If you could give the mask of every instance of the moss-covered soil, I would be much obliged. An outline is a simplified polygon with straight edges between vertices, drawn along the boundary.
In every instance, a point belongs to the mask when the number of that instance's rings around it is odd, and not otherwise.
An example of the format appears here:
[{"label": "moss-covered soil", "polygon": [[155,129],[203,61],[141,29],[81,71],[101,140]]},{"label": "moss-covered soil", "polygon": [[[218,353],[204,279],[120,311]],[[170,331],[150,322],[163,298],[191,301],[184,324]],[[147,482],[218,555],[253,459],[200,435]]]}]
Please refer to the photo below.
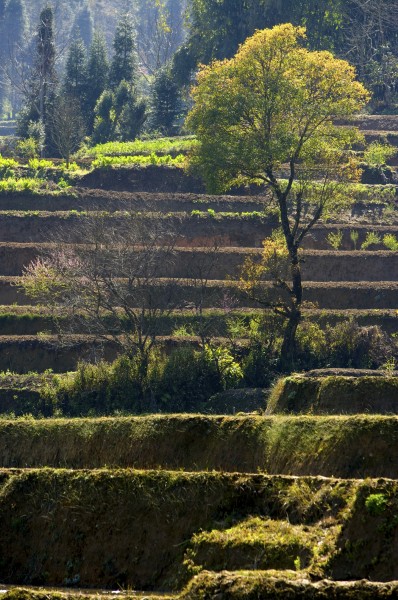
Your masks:
[{"label": "moss-covered soil", "polygon": [[398,483],[391,480],[352,480],[215,473],[188,473],[165,471],[102,470],[79,471],[43,469],[0,471],[0,581],[52,586],[69,585],[170,590],[182,589],[193,576],[208,568],[217,573],[223,570],[260,570],[277,568],[284,579],[294,577],[341,580],[366,578],[378,581],[390,581],[398,578],[398,567],[395,559],[395,540],[397,533]]},{"label": "moss-covered soil", "polygon": [[70,419],[38,419],[26,418],[0,421],[0,466],[4,468],[17,467],[60,467],[89,469],[107,466],[112,467],[183,470],[187,471],[262,472],[272,474],[317,475],[347,478],[385,477],[398,478],[398,461],[393,450],[398,442],[398,417],[365,415],[351,416],[336,416],[264,417],[255,415],[208,417],[201,415],[157,415],[159,416]]},{"label": "moss-covered soil", "polygon": [[398,379],[395,374],[390,374],[386,371],[384,377],[368,375],[360,377],[351,377],[340,375],[334,375],[323,377],[310,377],[303,375],[295,375],[280,380],[272,391],[267,408],[267,414],[307,414],[320,415],[343,414],[398,414]]}]

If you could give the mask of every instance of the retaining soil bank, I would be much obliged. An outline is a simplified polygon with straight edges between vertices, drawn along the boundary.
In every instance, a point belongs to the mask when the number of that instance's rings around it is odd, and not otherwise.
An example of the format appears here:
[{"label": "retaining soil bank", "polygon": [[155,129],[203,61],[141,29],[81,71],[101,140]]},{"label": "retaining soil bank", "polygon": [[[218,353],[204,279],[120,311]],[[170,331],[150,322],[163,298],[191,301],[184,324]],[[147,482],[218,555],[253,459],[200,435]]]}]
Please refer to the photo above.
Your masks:
[{"label": "retaining soil bank", "polygon": [[390,377],[387,373],[384,377],[375,377],[371,376],[353,377],[337,375],[326,377],[313,377],[296,375],[280,380],[271,395],[267,408],[267,414],[313,414],[317,415],[352,414],[398,414],[398,377]]},{"label": "retaining soil bank", "polygon": [[266,194],[259,196],[236,196],[222,195],[218,196],[193,193],[177,193],[119,192],[111,190],[102,190],[86,188],[73,188],[72,192],[58,195],[41,193],[36,194],[16,193],[0,193],[0,211],[10,211],[14,210],[29,211],[68,211],[72,210],[85,211],[115,211],[190,212],[194,210],[206,210],[211,209],[221,212],[244,212],[261,211],[269,204],[270,196]]},{"label": "retaining soil bank", "polygon": [[[144,598],[148,600],[212,600],[216,596],[228,600],[258,600],[259,596],[264,600],[275,600],[287,598],[305,600],[353,600],[357,599],[370,600],[395,599],[398,595],[398,582],[386,583],[363,581],[334,582],[329,580],[314,582],[299,573],[295,575],[290,571],[285,577],[283,572],[267,571],[234,571],[224,571],[220,573],[205,571],[194,577],[191,584],[186,587],[181,594],[161,594],[154,592],[144,592],[117,590],[118,598],[125,600]],[[23,587],[24,588],[13,588],[9,591],[5,590],[2,597],[6,600],[101,600],[109,599],[109,592],[99,590],[61,589],[42,588],[36,589]]]},{"label": "retaining soil bank", "polygon": [[[326,251],[308,250],[303,253],[302,273],[304,281],[323,281],[328,282],[337,281],[363,281],[366,276],[366,281],[384,281],[387,277],[390,282],[398,281],[398,256],[396,252],[384,251]],[[262,249],[244,248],[176,248],[171,259],[168,252],[167,260],[162,260],[161,250],[158,257],[159,262],[158,277],[190,278],[206,276],[206,278],[223,280],[229,277],[238,277],[246,258],[250,257],[256,261],[261,261]],[[0,243],[0,276],[17,276],[22,274],[24,268],[39,256],[51,251],[51,244],[27,244],[7,242]],[[136,254],[140,249],[131,249]],[[120,275],[115,271],[114,276]]]},{"label": "retaining soil bank", "polygon": [[[77,584],[83,587],[133,587],[137,589],[179,589],[193,576],[188,565],[200,570],[195,553],[185,553],[188,548],[194,549],[194,535],[207,530],[222,540],[223,531],[232,525],[245,528],[245,522],[256,524],[251,540],[237,539],[234,555],[244,565],[245,549],[274,552],[280,542],[264,540],[263,531],[271,528],[274,533],[284,530],[286,534],[302,531],[302,538],[297,540],[300,548],[305,545],[305,535],[311,535],[317,551],[311,545],[308,570],[321,579],[368,579],[379,581],[390,581],[398,578],[398,566],[394,558],[394,544],[389,543],[396,530],[395,516],[398,508],[397,481],[377,479],[364,481],[238,474],[190,473],[164,471],[102,470],[97,471],[32,469],[0,471],[0,581],[55,586]],[[377,497],[382,499],[381,508],[373,510]],[[192,560],[183,565],[184,557]]]},{"label": "retaining soil bank", "polygon": [[[397,304],[398,282],[366,282],[305,282],[303,300],[320,309],[337,309],[341,310],[352,309],[366,310],[371,309],[396,309]],[[176,280],[161,279],[155,281],[153,285],[153,297],[159,299],[159,308],[165,296],[165,291],[171,284],[176,297],[179,297],[179,305],[183,308],[187,308],[201,304],[202,308],[219,308],[228,310],[232,308],[261,308],[258,302],[248,299],[240,293],[235,282],[209,280],[204,290],[196,280]],[[19,286],[17,278],[7,277],[0,277],[0,305],[9,305],[16,304],[20,306],[36,305],[35,301],[27,297]],[[265,282],[263,286],[266,291],[268,298],[282,298],[280,291],[273,288],[272,284]]]},{"label": "retaining soil bank", "polygon": [[[216,471],[250,473],[264,472],[271,474],[351,478],[384,477],[398,479],[398,461],[391,449],[398,442],[398,418],[394,416],[361,415],[357,416],[279,416],[267,417],[255,415],[227,416],[181,415],[158,415],[116,418],[34,419],[0,420],[0,468],[42,467],[84,469],[101,468],[105,466],[116,468],[159,469],[194,471]],[[37,400],[36,408],[42,402],[43,413],[51,405],[43,399]]]},{"label": "retaining soil bank", "polygon": [[[41,373],[49,369],[59,373],[75,370],[79,361],[84,360],[91,362],[95,362],[102,358],[111,362],[116,358],[118,350],[112,341],[103,342],[99,341],[95,342],[88,336],[71,336],[61,344],[56,336],[11,336],[1,335],[0,340],[0,362],[2,370],[21,373],[37,372]],[[14,411],[18,414],[21,414],[18,409],[18,402],[12,403],[13,399],[20,400],[20,393],[11,390],[5,398],[3,389],[0,393],[0,412]],[[22,402],[22,413],[30,412],[29,408]]]},{"label": "retaining soil bank", "polygon": [[398,598],[398,582],[393,582],[384,584],[364,580],[360,581],[338,582],[323,580],[315,582],[291,571],[284,579],[279,572],[260,571],[230,572],[226,571],[219,573],[206,571],[196,576],[182,595],[183,600],[212,600],[217,597],[223,600],[259,600],[284,600],[288,599],[313,600],[379,600],[385,598]]},{"label": "retaining soil bank", "polygon": [[[219,246],[261,248],[266,237],[270,236],[279,223],[274,215],[265,216],[253,215],[240,216],[236,215],[212,216],[205,212],[200,215],[189,215],[180,212],[163,216],[165,235],[169,240],[171,236],[175,245],[185,247],[206,247]],[[51,242],[56,240],[71,243],[87,243],[87,229],[83,228],[87,216],[68,212],[28,213],[5,213],[0,216],[0,242],[35,243]],[[371,224],[317,224],[303,242],[303,248],[321,250],[330,250],[331,246],[328,240],[328,235],[342,232],[341,250],[354,250],[351,234],[354,230],[358,232],[357,248],[360,248],[370,230],[382,237],[387,234],[398,236],[398,225],[378,226]],[[116,215],[102,218],[102,222],[114,228],[123,227],[126,231],[126,216]],[[135,217],[146,223],[159,218],[158,214]],[[368,248],[372,250],[384,249],[381,243]]]},{"label": "retaining soil bank", "polygon": [[[177,311],[157,319],[156,328],[160,336],[172,336],[176,330],[183,326],[197,332],[200,320],[211,338],[228,336],[228,319],[233,318],[240,319],[248,325],[252,317],[258,317],[262,314],[262,310],[244,309],[225,312],[221,309],[204,311],[201,317],[196,316],[194,311]],[[2,306],[0,310],[0,329],[3,336],[34,336],[45,331],[49,335],[57,333],[57,327],[45,307]],[[379,326],[384,332],[395,333],[398,329],[398,315],[396,310],[322,310],[303,310],[303,318],[308,321],[318,323],[320,327],[324,329],[329,325],[334,326],[338,323],[352,319],[361,327]]]}]

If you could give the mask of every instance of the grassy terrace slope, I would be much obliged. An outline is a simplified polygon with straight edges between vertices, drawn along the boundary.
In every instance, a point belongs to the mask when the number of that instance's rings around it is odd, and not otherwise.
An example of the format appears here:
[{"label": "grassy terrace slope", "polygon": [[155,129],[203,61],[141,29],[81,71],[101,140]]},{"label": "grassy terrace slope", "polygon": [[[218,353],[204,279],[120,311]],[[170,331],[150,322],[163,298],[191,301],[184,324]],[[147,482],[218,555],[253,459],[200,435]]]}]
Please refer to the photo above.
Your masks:
[{"label": "grassy terrace slope", "polygon": [[[393,548],[388,542],[393,528],[391,521],[397,509],[397,483],[390,480],[347,480],[238,474],[190,473],[163,471],[102,470],[80,471],[43,469],[39,470],[4,470],[0,472],[0,578],[5,582],[57,585],[74,583],[83,586],[129,586],[133,581],[136,589],[178,589],[203,568],[218,573],[225,569],[247,571],[278,569],[279,577],[298,579],[291,571],[296,568],[298,575],[341,580],[369,578],[378,581],[389,581],[398,577]],[[382,509],[377,508],[376,498],[383,497]],[[197,592],[193,597],[205,597]]]},{"label": "grassy terrace slope", "polygon": [[391,414],[396,412],[398,407],[398,380],[396,371],[392,377],[372,377],[369,371],[365,377],[315,377],[311,372],[307,375],[294,375],[279,381],[271,395],[267,409],[267,414],[295,414],[299,413],[320,414],[343,414],[376,413]]},{"label": "grassy terrace slope", "polygon": [[26,420],[0,420],[0,468],[45,467],[83,469],[101,468],[106,465],[113,468],[160,469],[194,471],[212,471],[278,474],[308,476],[334,476],[344,478],[388,477],[398,479],[398,465],[390,449],[398,441],[398,417],[362,415],[352,416],[293,417],[283,416],[264,417],[247,415],[234,417],[182,415],[158,416],[142,417]]}]

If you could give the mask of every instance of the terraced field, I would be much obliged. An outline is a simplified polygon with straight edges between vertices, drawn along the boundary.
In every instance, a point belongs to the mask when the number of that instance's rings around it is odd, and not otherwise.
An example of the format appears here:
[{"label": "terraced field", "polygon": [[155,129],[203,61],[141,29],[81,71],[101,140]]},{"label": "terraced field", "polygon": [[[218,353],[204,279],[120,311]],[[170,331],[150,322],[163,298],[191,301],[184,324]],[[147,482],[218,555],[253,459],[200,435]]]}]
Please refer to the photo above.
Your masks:
[{"label": "terraced field", "polygon": [[[91,588],[119,590],[121,597],[166,597],[207,600],[275,598],[331,599],[398,598],[397,544],[398,540],[398,465],[397,461],[398,411],[396,373],[345,377],[316,373],[289,378],[275,386],[266,415],[224,416],[185,415],[72,419],[0,419],[0,576],[6,600],[80,598],[105,595]],[[243,317],[260,308],[238,291],[235,279],[246,256],[261,257],[261,241],[277,224],[267,195],[210,197],[188,188],[194,184],[173,169],[167,181],[164,168],[143,188],[154,169],[145,170],[125,170],[122,176],[111,170],[89,175],[74,195],[46,196],[19,194],[0,197],[0,324],[0,367],[21,373],[51,369],[60,372],[73,368],[79,357],[102,351],[91,347],[87,335],[76,336],[68,347],[55,348],[50,342],[55,333],[48,307],[33,305],[17,284],[25,265],[56,242],[54,233],[62,231],[71,244],[87,244],[78,227],[92,213],[101,213],[108,228],[121,228],[127,212],[134,211],[135,220],[172,223],[175,234],[173,265],[165,260],[155,285],[160,298],[166,282],[174,280],[182,306],[163,318],[161,329],[163,343],[191,343],[173,336],[174,330],[194,317],[191,309],[200,294],[205,306],[203,318],[217,322],[217,331],[222,333],[226,314],[233,310]],[[370,232],[398,235],[395,203],[383,215],[380,204],[359,204],[339,222],[319,224],[305,245],[303,270],[305,282],[306,316],[332,322],[354,315],[362,324],[378,324],[393,333],[397,329],[398,254],[378,244],[366,250],[358,250]],[[36,387],[46,379],[8,374],[0,382],[0,413],[17,408],[20,397],[51,416],[50,400]],[[375,131],[398,132],[398,118],[369,118],[359,124],[368,131]],[[341,232],[340,249],[331,248],[329,233]],[[102,348],[108,359],[116,354],[111,343]],[[40,588],[17,589],[26,585]]]},{"label": "terraced field", "polygon": [[[189,318],[189,308],[197,303],[198,293],[205,310],[219,310],[219,324],[228,302],[237,311],[260,309],[258,305],[240,293],[235,280],[246,257],[261,259],[262,240],[278,225],[268,192],[250,196],[208,196],[196,191],[202,186],[176,168],[151,166],[143,169],[121,168],[100,169],[83,177],[78,188],[60,195],[12,193],[0,195],[0,321],[2,325],[0,339],[0,367],[18,372],[73,369],[79,357],[98,356],[98,348],[90,351],[90,341],[81,337],[71,340],[71,347],[54,349],[51,345],[51,337],[55,332],[46,307],[32,306],[34,302],[24,294],[18,283],[18,278],[27,264],[44,251],[48,251],[62,232],[62,238],[72,244],[85,244],[82,225],[94,214],[100,214],[105,227],[111,229],[122,227],[128,212],[137,223],[164,223],[166,230],[173,229],[174,263],[165,260],[153,285],[159,288],[159,298],[166,281],[174,280],[181,300],[178,313],[162,329],[163,336],[171,336],[183,318]],[[394,188],[386,185],[391,203],[385,205],[382,186],[362,186],[352,210],[339,222],[319,223],[305,240],[303,273],[309,317],[322,316],[323,321],[335,322],[347,315],[355,316],[363,323],[380,325],[390,332],[395,330],[397,313],[398,269],[397,253],[386,248],[382,242],[385,235],[398,237],[398,220],[395,209]],[[358,122],[365,132],[378,130],[381,137],[398,131],[398,120],[393,117],[370,117]],[[380,241],[361,251],[370,232]],[[114,356],[113,344],[105,344],[106,358]],[[330,240],[339,236],[339,249],[333,249]]]}]

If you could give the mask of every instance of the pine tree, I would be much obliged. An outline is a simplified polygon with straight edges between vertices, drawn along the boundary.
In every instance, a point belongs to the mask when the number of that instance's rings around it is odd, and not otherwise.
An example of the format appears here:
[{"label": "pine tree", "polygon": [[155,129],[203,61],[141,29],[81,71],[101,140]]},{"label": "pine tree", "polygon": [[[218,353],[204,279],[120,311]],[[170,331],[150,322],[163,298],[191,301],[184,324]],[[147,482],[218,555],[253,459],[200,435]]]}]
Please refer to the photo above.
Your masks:
[{"label": "pine tree", "polygon": [[57,81],[55,67],[55,50],[52,8],[46,7],[40,14],[40,20],[37,35],[36,75],[38,115],[38,120],[43,122],[46,132],[48,136],[48,131],[49,121],[48,117],[51,110],[51,104],[53,100]]},{"label": "pine tree", "polygon": [[108,76],[109,67],[108,62],[106,44],[104,37],[99,33],[95,31],[89,53],[87,67],[86,85],[83,109],[83,111],[89,134],[92,132],[94,121],[94,110],[97,102],[106,87]]},{"label": "pine tree", "polygon": [[7,0],[0,0],[0,56],[3,61],[7,53],[7,45],[6,26],[5,24]]},{"label": "pine tree", "polygon": [[28,23],[26,7],[24,0],[8,0],[5,12],[5,20],[6,32],[5,30],[9,52],[13,55],[17,50],[25,45],[28,31]]},{"label": "pine tree", "polygon": [[86,88],[87,70],[87,64],[85,47],[81,38],[77,38],[70,46],[67,58],[64,81],[64,90],[67,95],[75,97],[79,101],[82,107],[84,101],[84,96]]},{"label": "pine tree", "polygon": [[92,15],[90,8],[86,2],[86,5],[80,10],[75,19],[74,24],[72,30],[77,38],[81,38],[86,48],[86,49],[90,48],[93,40],[94,32],[94,23]]},{"label": "pine tree", "polygon": [[173,78],[169,69],[165,68],[159,70],[155,78],[152,90],[152,110],[151,125],[152,129],[160,131],[167,135],[171,135],[174,133],[175,123],[181,108],[181,104],[179,90],[177,85]]},{"label": "pine tree", "polygon": [[45,146],[51,150],[51,134],[52,112],[56,90],[57,82],[55,67],[55,49],[53,23],[53,11],[49,6],[41,11],[39,23],[36,36],[36,46],[33,69],[29,83],[29,92],[25,100],[25,105],[18,119],[18,134],[24,137],[28,136],[29,126],[30,122],[36,122],[41,124],[44,129],[45,135]]},{"label": "pine tree", "polygon": [[144,101],[139,98],[132,85],[123,80],[113,93],[110,89],[103,92],[96,105],[95,110],[95,120],[92,138],[92,143],[103,143],[116,140],[126,141],[135,139],[139,134],[146,119],[146,105]]},{"label": "pine tree", "polygon": [[146,104],[144,100],[140,99],[135,88],[130,84],[123,80],[119,85],[114,94],[114,108],[115,121],[114,138],[123,141],[127,141],[134,140],[140,132],[147,117]]},{"label": "pine tree", "polygon": [[130,83],[134,83],[136,76],[137,63],[135,47],[134,32],[132,21],[127,13],[121,19],[117,25],[113,44],[114,54],[110,69],[109,78],[109,85],[111,89],[116,89],[123,80]]},{"label": "pine tree", "polygon": [[[0,64],[4,65],[7,55],[7,43],[5,22],[6,8],[6,0],[0,0]],[[6,95],[6,85],[4,81],[0,81],[0,117],[3,112],[3,105]]]},{"label": "pine tree", "polygon": [[108,142],[113,139],[114,129],[114,116],[112,111],[114,103],[114,94],[109,90],[105,90],[101,95],[98,100],[95,107],[95,115],[93,132],[92,137],[92,142],[95,144]]},{"label": "pine tree", "polygon": [[14,114],[20,107],[21,97],[17,90],[17,86],[12,85],[10,74],[12,72],[16,62],[20,61],[21,57],[22,51],[26,45],[28,37],[28,24],[26,8],[24,0],[9,0],[0,2],[0,60],[4,71],[7,75],[2,83],[2,90],[0,90],[0,104],[3,104],[5,99],[7,99],[12,108]]}]

